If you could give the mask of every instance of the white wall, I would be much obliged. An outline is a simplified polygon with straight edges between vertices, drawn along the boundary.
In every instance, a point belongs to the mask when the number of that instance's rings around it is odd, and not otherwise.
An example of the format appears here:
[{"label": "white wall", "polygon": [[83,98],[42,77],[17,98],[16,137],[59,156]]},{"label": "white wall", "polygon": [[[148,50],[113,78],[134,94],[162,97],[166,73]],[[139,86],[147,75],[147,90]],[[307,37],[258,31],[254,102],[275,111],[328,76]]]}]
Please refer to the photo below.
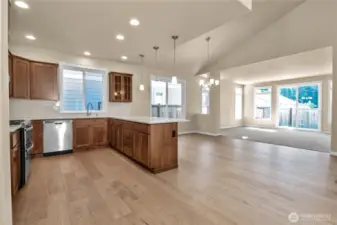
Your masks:
[{"label": "white wall", "polygon": [[1,107],[0,114],[0,141],[1,145],[0,152],[0,225],[11,225],[12,223],[11,191],[10,188],[10,157],[9,134],[9,126],[8,122],[9,118],[8,111],[9,108],[8,103],[8,41],[7,13],[8,5],[8,1],[0,1],[0,103]]},{"label": "white wall", "polygon": [[[329,133],[331,129],[331,125],[328,119],[329,111],[330,110],[329,103],[330,100],[329,95],[329,83],[332,79],[332,75],[322,75],[324,76],[319,76],[287,80],[270,82],[251,85],[246,85],[244,89],[244,125],[247,126],[261,127],[270,128],[275,128],[277,121],[277,104],[278,86],[288,84],[295,84],[311,82],[317,82],[322,84],[321,89],[322,93],[321,100],[321,127],[323,132]],[[254,119],[254,88],[257,87],[267,87],[265,86],[272,87],[272,119]]]},{"label": "white wall", "polygon": [[235,99],[236,95],[235,88],[238,87],[243,87],[242,85],[238,85],[234,83],[230,80],[225,79],[220,81],[220,127],[223,128],[227,128],[231,127],[242,126],[243,124],[243,120],[236,120],[235,117]]},{"label": "white wall", "polygon": [[[106,111],[100,115],[103,116],[116,116],[120,115],[143,116],[150,116],[150,79],[151,75],[163,76],[169,77],[173,74],[169,71],[165,71],[149,68],[144,69],[144,79],[145,91],[140,91],[139,86],[141,79],[140,72],[141,70],[139,66],[111,61],[94,59],[89,57],[76,56],[49,50],[42,49],[26,46],[21,46],[11,45],[10,49],[13,54],[28,58],[34,60],[47,62],[58,63],[62,62],[72,64],[96,68],[102,68],[111,71],[129,73],[133,74],[133,99],[132,103],[109,103]],[[49,118],[66,117],[83,116],[83,114],[62,114],[53,109],[53,102],[47,101],[33,100],[11,99],[10,102],[10,118],[12,119],[29,118],[34,119]],[[187,105],[187,114],[188,118],[194,114],[193,103]],[[188,74],[177,75],[179,79],[186,80],[193,79],[192,75]],[[104,97],[108,100],[108,83],[106,79]],[[187,100],[194,95],[189,94],[189,89],[193,89],[192,85],[187,85]],[[178,127],[183,130],[194,126],[189,124],[185,124]],[[194,101],[192,97],[191,102]]]},{"label": "white wall", "polygon": [[323,0],[319,1],[315,0],[306,0],[287,14],[245,42],[241,45],[222,57],[215,63],[209,67],[209,70],[219,70],[253,63],[290,55],[333,45],[337,32],[335,28],[337,24],[336,20],[336,8],[337,1],[331,0]]}]

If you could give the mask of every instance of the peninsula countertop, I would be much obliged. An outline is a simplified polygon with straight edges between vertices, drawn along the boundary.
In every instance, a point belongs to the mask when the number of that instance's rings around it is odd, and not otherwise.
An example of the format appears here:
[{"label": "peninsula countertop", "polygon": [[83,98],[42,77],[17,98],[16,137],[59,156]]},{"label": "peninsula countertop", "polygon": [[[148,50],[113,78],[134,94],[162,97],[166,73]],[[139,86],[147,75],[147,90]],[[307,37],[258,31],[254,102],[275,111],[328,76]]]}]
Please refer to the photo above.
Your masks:
[{"label": "peninsula countertop", "polygon": [[[140,123],[149,124],[157,124],[172,123],[176,123],[189,122],[189,120],[183,119],[166,118],[160,117],[139,116],[88,116],[77,116],[77,115],[72,117],[68,115],[63,117],[62,116],[52,117],[54,116],[49,117],[39,118],[40,117],[30,118],[17,118],[15,119],[26,120],[54,120],[71,119],[69,120],[78,119],[98,119],[109,118],[122,120]],[[15,127],[11,128],[14,129],[14,128]]]}]

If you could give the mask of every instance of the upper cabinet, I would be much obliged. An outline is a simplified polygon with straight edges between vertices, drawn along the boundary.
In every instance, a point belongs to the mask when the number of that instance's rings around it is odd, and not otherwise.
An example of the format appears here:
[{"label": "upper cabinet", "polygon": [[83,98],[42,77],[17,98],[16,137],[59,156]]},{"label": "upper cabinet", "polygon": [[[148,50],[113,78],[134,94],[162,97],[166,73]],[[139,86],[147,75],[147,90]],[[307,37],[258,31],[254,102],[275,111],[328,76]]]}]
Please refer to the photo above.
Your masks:
[{"label": "upper cabinet", "polygon": [[13,83],[13,97],[16,98],[29,98],[30,96],[29,83],[30,61],[21,57],[13,56],[13,75],[12,73]]},{"label": "upper cabinet", "polygon": [[15,98],[29,99],[50,100],[54,101],[58,100],[58,84],[57,73],[58,65],[56,64],[40,62],[32,61],[21,57],[15,56],[9,53],[9,71],[10,79],[9,92],[9,96]]},{"label": "upper cabinet", "polygon": [[110,72],[109,75],[109,101],[112,102],[132,102],[132,75],[130,74],[118,73],[114,72]]},{"label": "upper cabinet", "polygon": [[58,95],[57,74],[57,70],[58,66],[57,64],[53,64],[36,62],[31,62],[30,65],[30,95],[31,99],[33,99],[54,100],[54,101],[58,100]]}]

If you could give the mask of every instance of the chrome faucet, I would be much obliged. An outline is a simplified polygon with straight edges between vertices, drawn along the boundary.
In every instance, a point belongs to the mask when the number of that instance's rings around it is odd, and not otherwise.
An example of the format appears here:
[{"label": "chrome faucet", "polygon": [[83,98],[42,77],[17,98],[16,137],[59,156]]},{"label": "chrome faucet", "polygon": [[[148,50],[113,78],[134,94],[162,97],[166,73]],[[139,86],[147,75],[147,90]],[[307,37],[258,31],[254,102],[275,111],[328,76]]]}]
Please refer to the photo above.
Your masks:
[{"label": "chrome faucet", "polygon": [[91,102],[88,103],[86,109],[87,107],[87,116],[90,116],[91,114],[89,107],[90,106],[91,106],[91,110],[95,109],[94,108]]}]

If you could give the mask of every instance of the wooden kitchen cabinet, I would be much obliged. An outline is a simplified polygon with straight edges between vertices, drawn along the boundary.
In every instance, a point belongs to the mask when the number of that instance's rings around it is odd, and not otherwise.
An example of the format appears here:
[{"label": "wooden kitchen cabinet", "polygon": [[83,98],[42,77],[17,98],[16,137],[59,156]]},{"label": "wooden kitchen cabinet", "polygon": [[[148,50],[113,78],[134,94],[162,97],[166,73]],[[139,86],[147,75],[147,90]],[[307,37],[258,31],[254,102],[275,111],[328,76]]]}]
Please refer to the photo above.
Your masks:
[{"label": "wooden kitchen cabinet", "polygon": [[123,131],[123,153],[130,157],[134,156],[133,155],[134,143],[134,134],[133,130],[125,129]]},{"label": "wooden kitchen cabinet", "polygon": [[9,83],[9,97],[12,97],[13,95],[13,56],[10,51],[9,53],[8,51],[8,67]]},{"label": "wooden kitchen cabinet", "polygon": [[74,129],[73,138],[73,148],[76,149],[84,147],[89,147],[91,142],[90,139],[90,129],[89,125],[75,125],[73,129]]},{"label": "wooden kitchen cabinet", "polygon": [[93,124],[90,126],[91,138],[90,136],[91,141],[91,145],[95,146],[106,145],[108,141],[107,140],[108,136],[107,135],[107,124],[103,123],[105,124]]},{"label": "wooden kitchen cabinet", "polygon": [[132,102],[132,74],[118,73],[114,72],[110,72],[109,75],[109,101],[112,102]]},{"label": "wooden kitchen cabinet", "polygon": [[155,173],[179,167],[178,166],[178,154],[177,123],[149,124],[112,119],[109,126],[110,138],[110,143],[111,147],[117,150]]},{"label": "wooden kitchen cabinet", "polygon": [[133,157],[139,162],[144,165],[149,165],[149,142],[150,136],[147,134],[136,132],[135,131],[134,138],[134,142]]},{"label": "wooden kitchen cabinet", "polygon": [[32,135],[33,147],[32,154],[35,156],[41,156],[43,152],[43,121],[41,120],[33,120],[32,122],[33,130]]},{"label": "wooden kitchen cabinet", "polygon": [[30,98],[33,99],[37,99],[57,101],[58,99],[58,84],[57,73],[58,65],[56,64],[47,63],[39,62],[33,62],[33,60],[30,64]]},{"label": "wooden kitchen cabinet", "polygon": [[10,159],[11,179],[11,190],[12,196],[13,198],[16,194],[19,188],[20,183],[21,167],[21,152],[20,147],[21,149],[20,131],[19,130],[15,131],[17,132],[11,133],[10,140]]},{"label": "wooden kitchen cabinet", "polygon": [[16,98],[21,98],[26,99],[30,98],[30,61],[26,59],[17,56],[13,56],[13,75],[12,73],[13,97]]},{"label": "wooden kitchen cabinet", "polygon": [[73,148],[75,151],[78,150],[87,149],[93,147],[103,146],[108,145],[108,120],[106,119],[77,119],[73,121]]}]

